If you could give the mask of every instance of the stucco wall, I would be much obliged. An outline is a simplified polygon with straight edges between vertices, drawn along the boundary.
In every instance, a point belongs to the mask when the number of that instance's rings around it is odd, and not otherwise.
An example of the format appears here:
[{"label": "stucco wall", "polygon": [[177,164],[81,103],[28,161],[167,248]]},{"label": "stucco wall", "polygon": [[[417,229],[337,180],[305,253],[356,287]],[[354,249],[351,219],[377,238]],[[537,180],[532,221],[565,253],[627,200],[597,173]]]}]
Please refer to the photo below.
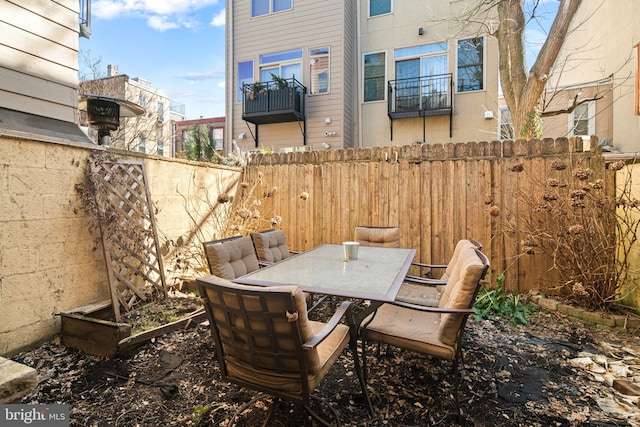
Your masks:
[{"label": "stucco wall", "polygon": [[[640,247],[637,242],[631,247],[630,254],[630,271],[635,274],[635,278],[629,290],[623,290],[623,303],[640,311]],[[631,197],[636,200],[640,200],[640,165],[630,165],[617,172],[616,180],[619,195],[624,190],[626,182],[629,182],[630,186]],[[631,221],[640,221],[640,217],[636,214]]]},{"label": "stucco wall", "polygon": [[[109,287],[98,232],[90,229],[90,222],[75,190],[75,185],[83,181],[87,159],[93,150],[80,147],[0,137],[0,355],[7,355],[47,339],[59,332],[59,312],[109,298]],[[207,200],[206,193],[218,194],[218,188],[233,187],[240,174],[239,169],[222,167],[178,160],[135,156],[137,160],[144,161],[153,200],[158,209],[156,216],[161,243],[170,240],[184,242],[191,238],[192,222],[185,210],[185,200],[180,194],[185,195],[204,218],[211,205]],[[165,258],[165,270],[170,268],[170,261]],[[212,235],[214,231],[210,230],[205,234]]]}]

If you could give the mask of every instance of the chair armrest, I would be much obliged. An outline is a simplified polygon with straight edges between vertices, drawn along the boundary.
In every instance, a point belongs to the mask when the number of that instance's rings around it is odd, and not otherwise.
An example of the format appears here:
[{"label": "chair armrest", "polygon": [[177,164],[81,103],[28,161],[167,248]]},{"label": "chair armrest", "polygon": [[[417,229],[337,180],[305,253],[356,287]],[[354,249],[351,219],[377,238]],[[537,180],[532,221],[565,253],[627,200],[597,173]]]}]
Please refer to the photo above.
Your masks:
[{"label": "chair armrest", "polygon": [[428,286],[434,286],[445,285],[447,284],[447,280],[435,279],[425,278],[416,276],[408,275],[405,277],[405,281],[409,282],[423,285]]},{"label": "chair armrest", "polygon": [[[434,264],[422,263],[414,261],[411,265],[420,269],[420,276],[418,277],[427,276],[432,273],[433,269],[445,269],[449,266],[445,265],[438,265]],[[413,276],[416,277],[418,276]]]},{"label": "chair armrest", "polygon": [[272,265],[274,264],[272,262],[262,261],[258,261],[258,264],[260,268]]},{"label": "chair armrest", "polygon": [[331,318],[326,324],[319,332],[306,342],[302,344],[302,349],[310,350],[314,348],[319,344],[333,331],[340,321],[350,309],[351,301],[343,301],[337,308],[334,314]]},{"label": "chair armrest", "polygon": [[415,262],[412,262],[412,265],[420,267],[431,268],[447,268],[447,265],[440,265],[424,263],[417,262],[413,261]]},{"label": "chair armrest", "polygon": [[391,304],[398,306],[410,309],[426,312],[442,313],[459,314],[474,314],[475,310],[472,308],[463,308],[441,307],[432,307],[413,304],[400,301],[395,301]]}]

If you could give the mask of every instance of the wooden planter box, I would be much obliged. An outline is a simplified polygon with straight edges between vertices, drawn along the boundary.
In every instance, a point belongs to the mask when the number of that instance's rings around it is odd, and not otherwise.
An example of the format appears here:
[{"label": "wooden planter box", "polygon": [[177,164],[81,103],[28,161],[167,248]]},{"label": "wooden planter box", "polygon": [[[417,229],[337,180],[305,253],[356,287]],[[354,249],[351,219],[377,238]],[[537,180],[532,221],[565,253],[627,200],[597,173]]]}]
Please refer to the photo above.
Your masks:
[{"label": "wooden planter box", "polygon": [[113,311],[110,301],[105,301],[77,308],[61,313],[61,328],[62,342],[66,345],[73,347],[95,356],[114,356],[128,351],[154,338],[176,330],[194,327],[207,318],[204,308],[198,309],[178,320],[131,336],[132,326],[126,323],[120,323],[112,321]]}]

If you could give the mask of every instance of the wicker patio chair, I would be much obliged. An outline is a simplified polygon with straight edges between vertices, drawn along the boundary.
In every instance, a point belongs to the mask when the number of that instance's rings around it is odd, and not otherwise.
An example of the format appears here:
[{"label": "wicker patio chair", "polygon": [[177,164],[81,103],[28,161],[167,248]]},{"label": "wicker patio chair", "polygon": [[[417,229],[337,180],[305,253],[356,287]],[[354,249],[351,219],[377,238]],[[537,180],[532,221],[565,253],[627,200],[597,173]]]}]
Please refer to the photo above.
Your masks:
[{"label": "wicker patio chair", "polygon": [[228,280],[232,280],[243,275],[254,271],[258,269],[259,265],[255,250],[252,241],[250,237],[235,236],[233,237],[205,242],[203,246],[211,274],[221,277]]},{"label": "wicker patio chair", "polygon": [[[356,339],[351,339],[349,326],[339,323],[344,316],[352,324],[350,302],[343,302],[330,320],[326,323],[309,320],[303,291],[297,286],[260,287],[235,284],[214,275],[196,279],[198,288],[207,312],[223,379],[262,393],[241,407],[227,425],[234,426],[238,417],[252,404],[268,395],[301,405],[321,424],[327,426],[331,425],[311,408],[311,399],[323,401],[311,394],[347,346],[351,348],[357,376],[369,409],[373,414],[356,350]],[[267,425],[275,405],[271,405],[267,418],[262,425]],[[339,415],[328,405],[339,426]]]},{"label": "wicker patio chair", "polygon": [[261,265],[266,265],[283,260],[290,256],[299,253],[289,249],[286,241],[286,237],[283,230],[272,229],[254,233],[251,233],[251,238],[253,242],[256,254]]},{"label": "wicker patio chair", "polygon": [[[411,265],[417,266],[426,274],[433,276],[435,270],[444,269],[444,273],[438,278],[408,275],[398,293],[396,300],[428,306],[437,306],[439,302],[442,292],[460,251],[463,247],[483,248],[480,243],[472,239],[463,239],[457,243],[452,256],[447,265],[415,262]],[[400,247],[400,227],[379,227],[357,226],[355,230],[355,240],[364,246]]]},{"label": "wicker patio chair", "polygon": [[382,305],[373,315],[366,319],[361,330],[363,343],[363,365],[365,380],[367,376],[367,356],[366,351],[367,343],[374,341],[407,350],[451,361],[453,366],[455,403],[459,418],[461,414],[458,391],[459,385],[459,362],[462,357],[461,347],[464,329],[468,316],[474,313],[473,305],[489,265],[489,259],[475,247],[464,247],[460,251],[457,261],[452,267],[442,296],[437,307],[429,307],[397,301]]}]

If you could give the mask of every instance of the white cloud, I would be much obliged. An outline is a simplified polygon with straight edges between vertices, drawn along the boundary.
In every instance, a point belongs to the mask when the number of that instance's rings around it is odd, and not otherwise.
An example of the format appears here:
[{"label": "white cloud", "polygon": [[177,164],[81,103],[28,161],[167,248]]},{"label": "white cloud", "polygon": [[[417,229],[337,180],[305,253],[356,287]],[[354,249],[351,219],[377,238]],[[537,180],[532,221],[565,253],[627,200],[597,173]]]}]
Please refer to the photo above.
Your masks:
[{"label": "white cloud", "polygon": [[180,78],[192,81],[201,80],[209,80],[224,77],[224,71],[208,71],[206,72],[191,72],[177,76]]},{"label": "white cloud", "polygon": [[96,18],[111,19],[121,16],[131,15],[146,18],[148,26],[158,31],[165,31],[170,29],[185,28],[194,28],[198,25],[189,16],[198,10],[218,3],[220,0],[97,0],[93,3],[92,12]]},{"label": "white cloud", "polygon": [[218,14],[214,16],[210,24],[211,25],[215,27],[217,27],[224,26],[226,21],[226,13],[225,9],[222,9]]},{"label": "white cloud", "polygon": [[218,87],[221,88],[225,88],[225,81],[222,81],[218,83]]},{"label": "white cloud", "polygon": [[199,9],[218,3],[218,0],[96,0],[93,4],[93,13],[98,17],[108,19],[120,14],[137,13],[157,15],[187,14]]},{"label": "white cloud", "polygon": [[182,26],[176,22],[171,22],[168,18],[164,16],[155,15],[147,18],[147,23],[151,28],[161,32],[167,30],[180,28]]}]

